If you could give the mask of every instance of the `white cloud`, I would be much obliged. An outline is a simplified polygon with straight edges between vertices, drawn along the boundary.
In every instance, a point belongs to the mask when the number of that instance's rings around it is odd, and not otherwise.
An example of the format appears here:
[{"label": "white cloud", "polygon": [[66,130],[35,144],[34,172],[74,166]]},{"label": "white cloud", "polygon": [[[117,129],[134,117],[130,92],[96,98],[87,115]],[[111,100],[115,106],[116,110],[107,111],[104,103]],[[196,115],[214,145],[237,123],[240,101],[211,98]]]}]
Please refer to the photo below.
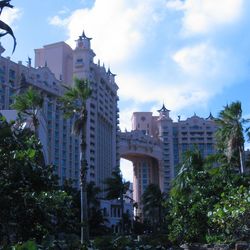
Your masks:
[{"label": "white cloud", "polygon": [[184,8],[184,2],[180,0],[167,0],[166,5],[167,8],[177,10],[183,10]]},{"label": "white cloud", "polygon": [[184,1],[176,0],[171,1],[167,2],[167,7],[178,10],[184,10],[183,25],[183,30],[185,35],[202,34],[215,30],[220,26],[230,24],[237,21],[241,16],[243,10],[244,0],[198,0],[188,0]]},{"label": "white cloud", "polygon": [[223,54],[221,51],[217,51],[215,48],[207,43],[203,43],[190,47],[185,47],[176,52],[173,56],[173,60],[177,63],[186,74],[189,74],[195,76],[204,76],[209,74],[210,77],[219,73],[219,68],[223,58]]},{"label": "white cloud", "polygon": [[20,9],[16,8],[5,8],[2,13],[1,16],[1,20],[6,23],[10,26],[21,17],[22,13],[22,11]]},{"label": "white cloud", "polygon": [[170,84],[165,82],[164,79],[162,81],[158,81],[148,77],[148,75],[139,75],[133,74],[129,75],[127,74],[125,75],[120,75],[118,81],[120,84],[120,95],[122,99],[130,101],[137,100],[137,107],[143,106],[142,103],[152,102],[159,103],[159,106],[162,105],[162,100],[171,110],[179,110],[186,106],[195,104],[199,103],[199,105],[205,104],[210,97],[211,97],[211,93],[209,92],[201,86],[200,86],[199,82],[177,82]]},{"label": "white cloud", "polygon": [[51,18],[49,18],[49,23],[52,25],[58,26],[65,27],[65,25],[67,25],[69,21],[68,19],[63,19],[58,16],[54,16]]},{"label": "white cloud", "polygon": [[[91,45],[97,56],[119,74],[116,79],[119,86],[119,94],[122,106],[120,114],[121,130],[132,128],[130,121],[133,111],[141,110],[149,103],[158,108],[165,102],[166,106],[174,112],[178,112],[186,107],[194,107],[206,106],[210,98],[214,96],[232,83],[232,79],[239,78],[243,63],[235,55],[235,51],[218,45],[211,33],[240,20],[244,0],[172,0],[168,1],[162,0],[96,0],[91,8],[77,9],[64,19],[61,15],[50,18],[50,23],[57,26],[66,28],[68,32],[68,43],[74,48],[74,41],[85,29],[85,35],[93,37]],[[170,9],[179,11],[177,15],[168,15]],[[147,64],[147,70],[142,68]]]},{"label": "white cloud", "polygon": [[152,22],[158,22],[159,20],[157,13],[155,11],[156,6],[163,5],[163,0],[145,0],[143,3],[138,0],[96,0],[92,8],[79,9],[75,11],[68,17],[63,19],[57,16],[50,19],[50,24],[67,27],[69,38],[67,41],[73,48],[75,45],[75,39],[85,30],[86,35],[94,37],[92,41],[92,46],[99,58],[109,64],[113,64],[121,62],[129,58],[131,58],[138,48],[143,45],[146,31]]}]

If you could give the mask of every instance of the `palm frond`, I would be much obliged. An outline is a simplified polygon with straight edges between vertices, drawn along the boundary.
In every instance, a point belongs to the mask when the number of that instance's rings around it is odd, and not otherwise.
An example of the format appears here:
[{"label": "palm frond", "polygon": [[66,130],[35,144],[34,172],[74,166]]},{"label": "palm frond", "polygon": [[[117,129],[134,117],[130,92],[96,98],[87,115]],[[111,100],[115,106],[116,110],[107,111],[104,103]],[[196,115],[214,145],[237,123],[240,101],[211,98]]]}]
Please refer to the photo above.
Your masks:
[{"label": "palm frond", "polygon": [[31,87],[29,87],[25,93],[18,95],[15,96],[15,98],[14,103],[10,106],[14,109],[15,109],[20,112],[27,112],[28,110],[32,110],[41,109],[44,101],[41,95],[36,90]]},{"label": "palm frond", "polygon": [[16,39],[12,30],[6,23],[0,20],[0,29],[5,30],[3,31],[7,31],[5,33],[1,33],[0,36],[0,37],[4,36],[8,34],[11,35],[14,41],[14,44],[12,53],[14,53],[16,46],[17,42],[16,44]]}]

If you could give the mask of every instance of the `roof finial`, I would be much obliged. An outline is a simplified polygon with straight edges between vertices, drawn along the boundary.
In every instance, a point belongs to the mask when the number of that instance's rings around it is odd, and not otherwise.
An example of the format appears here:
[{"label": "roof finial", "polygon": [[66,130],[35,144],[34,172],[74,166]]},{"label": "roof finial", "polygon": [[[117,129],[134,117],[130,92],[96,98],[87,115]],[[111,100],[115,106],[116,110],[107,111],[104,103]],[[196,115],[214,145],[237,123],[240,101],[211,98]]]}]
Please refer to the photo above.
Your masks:
[{"label": "roof finial", "polygon": [[171,110],[168,110],[165,106],[164,102],[163,101],[163,105],[161,109],[157,111],[160,112],[166,112]]},{"label": "roof finial", "polygon": [[31,67],[31,59],[28,55],[28,61],[25,62],[27,62],[27,66],[30,67]]},{"label": "roof finial", "polygon": [[91,40],[92,38],[87,37],[85,34],[84,30],[83,29],[82,35],[80,37],[81,41],[82,39],[86,39]]},{"label": "roof finial", "polygon": [[214,118],[211,112],[210,112],[209,116],[205,119],[207,120],[214,120]]}]

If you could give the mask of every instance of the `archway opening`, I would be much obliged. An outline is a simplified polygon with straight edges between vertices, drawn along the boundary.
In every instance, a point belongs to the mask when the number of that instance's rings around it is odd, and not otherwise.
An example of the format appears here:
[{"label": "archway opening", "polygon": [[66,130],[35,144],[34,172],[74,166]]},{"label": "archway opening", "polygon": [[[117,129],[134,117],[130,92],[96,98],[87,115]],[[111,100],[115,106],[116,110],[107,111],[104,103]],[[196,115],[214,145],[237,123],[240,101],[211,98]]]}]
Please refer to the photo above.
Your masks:
[{"label": "archway opening", "polygon": [[133,180],[133,163],[131,161],[121,158],[120,161],[120,167],[123,177],[126,181],[130,181],[132,184]]}]

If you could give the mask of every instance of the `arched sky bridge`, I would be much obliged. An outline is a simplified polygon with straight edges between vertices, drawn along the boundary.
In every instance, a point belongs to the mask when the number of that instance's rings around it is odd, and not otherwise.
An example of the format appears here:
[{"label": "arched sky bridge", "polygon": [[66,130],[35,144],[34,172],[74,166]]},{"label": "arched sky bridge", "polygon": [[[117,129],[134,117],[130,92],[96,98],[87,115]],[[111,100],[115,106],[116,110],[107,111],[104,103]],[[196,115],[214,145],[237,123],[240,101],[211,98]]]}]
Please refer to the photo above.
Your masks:
[{"label": "arched sky bridge", "polygon": [[162,186],[161,176],[163,176],[162,164],[162,149],[160,141],[148,135],[145,135],[141,130],[135,130],[130,132],[120,132],[120,156],[125,159],[131,161],[133,165],[133,174],[134,172],[133,181],[133,199],[137,202],[140,208],[141,202],[141,197],[147,186],[152,183]]}]

